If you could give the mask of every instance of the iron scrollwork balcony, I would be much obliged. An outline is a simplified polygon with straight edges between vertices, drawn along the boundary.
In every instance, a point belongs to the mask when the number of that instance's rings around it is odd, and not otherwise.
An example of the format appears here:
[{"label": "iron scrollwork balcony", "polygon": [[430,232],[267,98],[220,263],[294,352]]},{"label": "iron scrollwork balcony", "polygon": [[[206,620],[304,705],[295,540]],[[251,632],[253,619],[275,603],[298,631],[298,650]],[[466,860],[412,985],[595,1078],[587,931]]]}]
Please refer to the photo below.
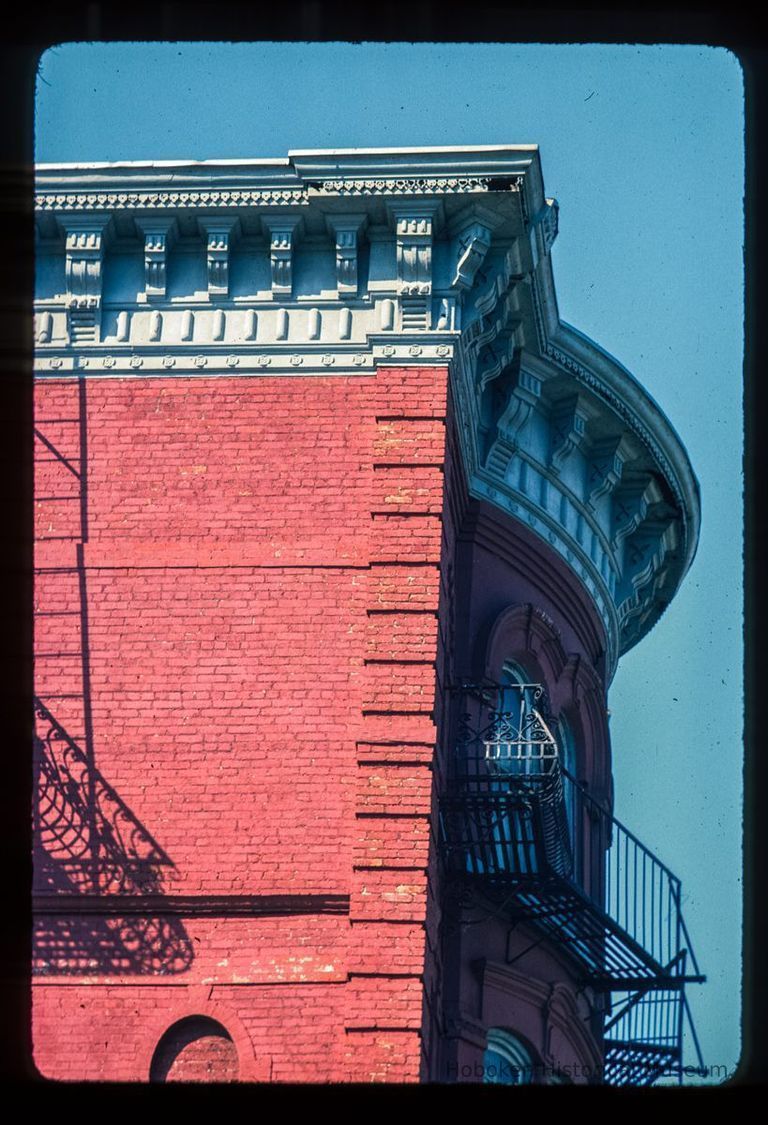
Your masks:
[{"label": "iron scrollwork balcony", "polygon": [[463,684],[453,691],[460,710],[455,719],[458,737],[440,807],[443,854],[452,877],[493,902],[513,920],[525,920],[569,954],[583,982],[609,995],[612,1012],[605,1025],[605,1083],[646,1085],[671,1072],[682,1078],[683,1027],[687,1019],[701,1072],[703,1065],[685,994],[685,984],[702,981],[682,915],[680,880],[564,768],[541,684]]}]

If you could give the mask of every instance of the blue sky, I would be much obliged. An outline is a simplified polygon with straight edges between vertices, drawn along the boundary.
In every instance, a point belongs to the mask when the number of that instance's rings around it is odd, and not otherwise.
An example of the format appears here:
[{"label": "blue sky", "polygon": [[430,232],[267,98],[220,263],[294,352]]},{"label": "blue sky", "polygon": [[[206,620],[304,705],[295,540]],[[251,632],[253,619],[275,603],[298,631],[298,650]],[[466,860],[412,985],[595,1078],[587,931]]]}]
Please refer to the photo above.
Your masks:
[{"label": "blue sky", "polygon": [[733,1068],[740,1054],[741,946],[742,618],[743,87],[740,64],[726,49],[701,46],[261,43],[251,44],[63,44],[42,55],[38,82],[36,158],[45,162],[277,157],[300,148],[533,143],[540,145],[546,192],[560,202],[560,233],[552,253],[561,318],[594,338],[634,373],[665,411],[688,449],[702,489],[702,529],[698,555],[677,597],[653,631],[621,661],[610,695],[617,815],[682,878],[686,919],[708,984],[688,990],[707,1064]]}]

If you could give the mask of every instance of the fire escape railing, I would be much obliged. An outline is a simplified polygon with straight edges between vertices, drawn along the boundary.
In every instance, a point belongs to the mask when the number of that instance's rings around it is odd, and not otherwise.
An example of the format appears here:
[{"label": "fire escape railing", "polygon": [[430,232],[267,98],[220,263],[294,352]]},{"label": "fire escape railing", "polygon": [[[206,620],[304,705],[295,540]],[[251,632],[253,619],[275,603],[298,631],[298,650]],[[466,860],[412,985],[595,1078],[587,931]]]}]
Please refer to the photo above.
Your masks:
[{"label": "fire escape railing", "polygon": [[511,917],[526,920],[572,955],[585,982],[610,996],[611,1013],[605,1025],[605,1082],[612,1085],[649,1084],[665,1074],[683,1075],[682,1058],[684,1023],[688,1022],[700,1072],[704,1069],[685,994],[685,984],[703,981],[682,916],[680,880],[563,766],[540,684],[463,685],[455,693],[463,705],[456,719],[459,738],[439,809],[445,859],[451,871],[502,904]]}]

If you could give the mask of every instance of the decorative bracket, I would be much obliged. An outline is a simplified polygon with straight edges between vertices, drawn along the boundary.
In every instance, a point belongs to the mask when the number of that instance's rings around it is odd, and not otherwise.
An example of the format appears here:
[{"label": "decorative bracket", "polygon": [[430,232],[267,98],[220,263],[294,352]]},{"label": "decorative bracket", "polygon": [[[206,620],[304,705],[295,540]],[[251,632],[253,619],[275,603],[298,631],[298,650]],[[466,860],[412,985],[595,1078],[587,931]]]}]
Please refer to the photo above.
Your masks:
[{"label": "decorative bracket", "polygon": [[506,481],[508,468],[524,443],[524,431],[542,396],[543,387],[550,373],[535,355],[515,347],[513,359],[498,376],[479,391],[479,402],[484,449],[479,458],[487,469]]},{"label": "decorative bracket", "polygon": [[613,508],[613,529],[612,546],[615,552],[623,540],[636,531],[645,518],[649,508],[663,499],[661,490],[658,484],[653,478],[644,474],[628,480],[624,479],[614,497]]},{"label": "decorative bracket", "polygon": [[229,292],[229,262],[230,250],[239,222],[238,218],[214,217],[205,217],[198,220],[206,235],[208,294],[209,298],[227,297]]},{"label": "decorative bracket", "polygon": [[645,578],[645,572],[649,557],[659,552],[663,555],[676,545],[676,536],[674,524],[670,519],[646,520],[637,533],[629,540],[627,548],[627,566]]},{"label": "decorative bracket", "polygon": [[72,309],[98,309],[101,303],[102,271],[106,227],[110,217],[106,215],[80,216],[67,214],[60,218],[66,234],[65,245],[66,260],[65,267],[68,306]]},{"label": "decorative bracket", "polygon": [[326,222],[335,239],[337,286],[338,296],[356,296],[358,288],[358,235],[367,220],[365,213],[335,216],[327,215]]},{"label": "decorative bracket", "polygon": [[588,461],[588,503],[593,507],[602,496],[612,493],[620,481],[624,464],[630,452],[630,447],[625,437],[622,435],[597,442]]},{"label": "decorative bracket", "polygon": [[507,320],[494,335],[493,343],[488,345],[483,349],[478,358],[476,378],[478,387],[481,392],[513,362],[516,348],[516,337],[517,321]]},{"label": "decorative bracket", "polygon": [[176,217],[143,217],[136,217],[136,224],[144,237],[145,293],[139,295],[139,301],[164,300],[166,295],[166,276],[167,256],[176,232]]},{"label": "decorative bracket", "polygon": [[440,206],[440,201],[423,202],[411,201],[407,203],[389,204],[390,211],[396,223],[398,287],[401,295],[427,297],[432,292],[432,242],[435,216]]},{"label": "decorative bracket", "polygon": [[105,245],[105,233],[110,217],[106,215],[83,216],[67,215],[61,218],[65,231],[65,272],[67,295],[67,316],[69,340],[71,344],[94,343],[98,341],[102,292],[102,269]]},{"label": "decorative bracket", "polygon": [[491,245],[491,230],[480,222],[475,222],[458,237],[458,259],[455,275],[451,283],[451,287],[466,290],[471,289],[475,280],[475,276]]},{"label": "decorative bracket", "polygon": [[541,396],[542,381],[530,372],[520,367],[516,383],[509,392],[506,404],[500,414],[496,423],[496,436],[489,450],[485,464],[487,469],[505,479],[508,466],[518,451],[522,432]]},{"label": "decorative bracket", "polygon": [[517,332],[521,319],[515,292],[509,292],[499,307],[495,307],[492,312],[478,318],[471,326],[472,330],[468,335],[468,346],[477,348],[476,380],[480,390],[499,375],[513,361],[517,339]]},{"label": "decorative bracket", "polygon": [[270,241],[270,257],[272,276],[272,296],[290,296],[292,291],[292,258],[295,238],[302,216],[288,215],[262,216],[262,221],[269,235]]},{"label": "decorative bracket", "polygon": [[572,453],[584,443],[589,415],[584,406],[582,396],[575,395],[555,405],[550,418],[551,432],[550,467],[555,474],[559,474]]},{"label": "decorative bracket", "polygon": [[650,611],[649,602],[662,591],[668,576],[670,562],[679,549],[679,531],[674,521],[669,517],[661,519],[646,520],[638,531],[627,541],[626,560],[622,585],[623,598],[620,602],[619,613],[623,622],[636,617],[642,622]]},{"label": "decorative bracket", "polygon": [[558,223],[559,205],[555,199],[545,199],[545,206],[536,216],[530,227],[530,241],[534,267],[538,264],[539,260],[549,254],[558,232]]},{"label": "decorative bracket", "polygon": [[542,380],[521,366],[518,376],[518,380],[509,397],[508,403],[498,422],[498,431],[513,448],[517,448],[522,431],[541,396]]}]

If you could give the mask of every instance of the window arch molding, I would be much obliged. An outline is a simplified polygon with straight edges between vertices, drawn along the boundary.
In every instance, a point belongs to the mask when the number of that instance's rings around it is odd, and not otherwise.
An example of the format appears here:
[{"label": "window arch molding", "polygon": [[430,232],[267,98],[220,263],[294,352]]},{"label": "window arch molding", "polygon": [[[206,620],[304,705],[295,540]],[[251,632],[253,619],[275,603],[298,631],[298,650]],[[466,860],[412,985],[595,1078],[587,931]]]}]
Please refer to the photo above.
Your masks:
[{"label": "window arch molding", "polygon": [[557,705],[552,691],[566,662],[565,654],[553,626],[546,617],[530,605],[516,605],[507,608],[496,618],[490,629],[485,649],[479,664],[485,677],[497,682],[501,680],[505,664],[516,664],[537,682],[541,682],[546,690],[552,706]]},{"label": "window arch molding", "polygon": [[576,761],[578,780],[585,780],[596,797],[611,799],[610,747],[604,686],[598,673],[587,660],[576,654],[567,655],[555,624],[546,614],[531,604],[518,603],[503,610],[495,619],[486,633],[486,642],[475,664],[481,676],[496,682],[502,682],[505,665],[516,665],[530,677],[530,681],[544,685],[552,717],[565,719],[578,751]]}]

